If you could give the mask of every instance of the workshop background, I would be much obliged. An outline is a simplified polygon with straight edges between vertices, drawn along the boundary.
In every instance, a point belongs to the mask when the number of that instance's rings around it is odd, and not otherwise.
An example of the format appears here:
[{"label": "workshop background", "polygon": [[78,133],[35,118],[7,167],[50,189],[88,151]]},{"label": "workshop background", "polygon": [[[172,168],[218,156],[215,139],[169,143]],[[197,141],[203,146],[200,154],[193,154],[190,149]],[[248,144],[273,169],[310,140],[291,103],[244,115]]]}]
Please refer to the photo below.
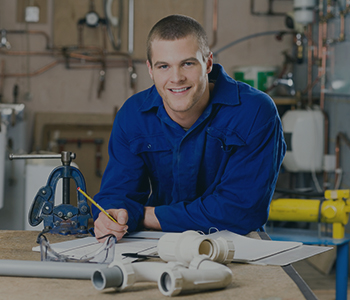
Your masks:
[{"label": "workshop background", "polygon": [[[27,220],[29,208],[39,188],[45,185],[48,176],[54,167],[60,164],[60,160],[8,160],[8,154],[59,153],[64,150],[76,153],[77,157],[74,161],[85,177],[88,194],[95,195],[98,191],[102,174],[108,160],[107,145],[114,116],[128,97],[152,85],[145,62],[146,56],[145,46],[147,34],[155,22],[166,15],[177,13],[193,16],[203,25],[208,34],[215,61],[221,64],[232,77],[250,84],[269,93],[274,100],[282,117],[286,140],[294,148],[289,148],[280,175],[277,187],[281,195],[291,190],[299,192],[301,198],[323,193],[327,189],[350,189],[350,73],[350,61],[347,56],[350,50],[350,0],[344,0],[156,0],[0,0],[0,110],[1,114],[0,149],[0,229],[32,229]],[[281,226],[312,227],[304,222],[282,222]],[[76,194],[75,187],[70,189],[73,204]],[[60,199],[60,187],[55,198]],[[346,233],[350,232],[350,227],[346,225]],[[324,230],[332,230],[328,225]]]}]

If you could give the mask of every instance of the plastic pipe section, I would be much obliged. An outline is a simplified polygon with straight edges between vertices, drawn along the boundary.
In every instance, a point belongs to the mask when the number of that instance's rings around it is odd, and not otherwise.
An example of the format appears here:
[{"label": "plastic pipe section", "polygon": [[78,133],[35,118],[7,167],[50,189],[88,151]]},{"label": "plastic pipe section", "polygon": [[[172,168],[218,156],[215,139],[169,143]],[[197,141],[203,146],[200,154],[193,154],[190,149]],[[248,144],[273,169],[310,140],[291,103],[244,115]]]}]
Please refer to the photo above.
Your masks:
[{"label": "plastic pipe section", "polygon": [[136,263],[124,263],[120,261],[113,262],[108,269],[96,270],[92,277],[92,282],[96,289],[101,290],[108,288],[114,288],[117,290],[123,290],[131,286],[137,282],[158,282],[159,289],[165,296],[174,296],[184,291],[193,291],[224,288],[232,282],[232,273],[230,269],[220,263],[227,264],[233,260],[234,252],[234,246],[232,241],[228,241],[224,238],[212,239],[193,231],[188,231],[181,233],[168,233],[162,236],[158,243],[158,253],[161,259],[169,263],[150,262]]},{"label": "plastic pipe section", "polygon": [[129,263],[124,263],[121,261],[115,261],[110,265],[108,269],[100,269],[95,271],[92,276],[91,279],[94,286],[97,290],[102,290],[108,288],[114,288],[119,291],[127,288],[131,286],[137,282],[157,282],[158,278],[161,274],[166,264],[165,263],[153,262]]},{"label": "plastic pipe section", "polygon": [[345,229],[344,226],[348,223],[350,208],[350,190],[327,190],[325,193],[326,200],[322,201],[321,200],[299,199],[276,199],[271,201],[269,219],[271,221],[283,221],[316,222],[333,223],[333,238],[344,238]]},{"label": "plastic pipe section", "polygon": [[[13,260],[0,260],[0,275],[3,276],[31,277],[52,278],[79,279],[91,279],[92,275],[97,268],[96,264],[89,264],[65,262],[57,262],[35,261]],[[102,270],[109,266],[101,264],[97,267]],[[119,272],[119,273],[121,277],[121,272]]]},{"label": "plastic pipe section", "polygon": [[161,237],[158,243],[158,253],[161,259],[168,262],[171,261],[175,261],[183,263],[184,265],[188,265],[192,260],[194,258],[200,255],[206,255],[213,261],[225,264],[232,262],[234,255],[234,246],[232,241],[229,241],[223,238],[212,239],[195,231],[186,231],[182,233],[167,233]]},{"label": "plastic pipe section", "polygon": [[[174,296],[184,292],[194,292],[203,290],[224,288],[232,282],[232,273],[229,268],[221,264],[212,261],[206,256],[202,255],[194,258],[190,263],[188,267],[179,262],[160,263],[154,262],[132,263],[127,263],[117,262],[109,268],[95,271],[92,277],[92,282],[95,288],[99,290],[112,287],[118,290],[123,290],[131,286],[137,282],[158,282],[158,287],[162,294],[168,296]],[[119,275],[121,270],[122,276]],[[119,281],[122,277],[122,282]]]},{"label": "plastic pipe section", "polygon": [[200,256],[193,259],[189,267],[189,268],[182,266],[175,262],[168,262],[168,266],[161,275],[158,280],[158,287],[162,294],[168,296],[174,296],[179,294],[182,292],[194,292],[212,289],[219,289],[224,288],[232,282],[232,273],[229,268],[221,264],[212,261],[205,256]]}]

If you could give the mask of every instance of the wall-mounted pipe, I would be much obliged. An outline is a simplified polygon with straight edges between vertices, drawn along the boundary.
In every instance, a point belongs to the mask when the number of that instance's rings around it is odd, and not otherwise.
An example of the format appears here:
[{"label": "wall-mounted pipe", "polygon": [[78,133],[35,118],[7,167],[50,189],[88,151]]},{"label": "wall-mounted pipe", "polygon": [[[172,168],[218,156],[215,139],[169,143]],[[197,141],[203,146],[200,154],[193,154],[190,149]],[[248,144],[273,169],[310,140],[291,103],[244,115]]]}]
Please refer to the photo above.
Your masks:
[{"label": "wall-mounted pipe", "polygon": [[218,22],[218,0],[214,0],[213,8],[212,25],[212,30],[213,38],[212,42],[209,47],[210,49],[212,48],[216,45],[217,41]]},{"label": "wall-mounted pipe", "polygon": [[133,54],[134,50],[134,0],[129,0],[128,15],[128,52],[129,54]]},{"label": "wall-mounted pipe", "polygon": [[40,35],[44,37],[45,39],[46,45],[46,49],[50,49],[51,47],[51,43],[49,35],[46,32],[37,30],[6,30],[6,33],[9,34],[23,34],[36,35]]}]

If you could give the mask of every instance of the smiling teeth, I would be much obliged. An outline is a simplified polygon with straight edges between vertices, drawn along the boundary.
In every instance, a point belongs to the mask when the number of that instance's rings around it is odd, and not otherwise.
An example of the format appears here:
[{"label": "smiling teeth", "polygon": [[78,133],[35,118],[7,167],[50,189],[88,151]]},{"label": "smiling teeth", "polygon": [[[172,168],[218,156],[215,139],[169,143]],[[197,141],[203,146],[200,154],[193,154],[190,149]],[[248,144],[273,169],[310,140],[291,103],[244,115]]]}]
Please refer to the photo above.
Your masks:
[{"label": "smiling teeth", "polygon": [[180,89],[172,89],[173,92],[182,92],[188,89],[186,88],[182,88]]}]

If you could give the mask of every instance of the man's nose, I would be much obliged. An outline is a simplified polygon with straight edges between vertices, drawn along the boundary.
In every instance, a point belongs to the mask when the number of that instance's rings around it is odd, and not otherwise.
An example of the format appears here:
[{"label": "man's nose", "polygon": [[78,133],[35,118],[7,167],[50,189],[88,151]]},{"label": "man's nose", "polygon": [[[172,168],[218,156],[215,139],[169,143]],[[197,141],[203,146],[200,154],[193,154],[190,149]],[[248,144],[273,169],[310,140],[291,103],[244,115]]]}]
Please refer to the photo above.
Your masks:
[{"label": "man's nose", "polygon": [[173,68],[172,70],[171,77],[171,81],[175,83],[181,82],[184,81],[185,77],[185,76],[182,70],[180,69],[182,68]]}]

